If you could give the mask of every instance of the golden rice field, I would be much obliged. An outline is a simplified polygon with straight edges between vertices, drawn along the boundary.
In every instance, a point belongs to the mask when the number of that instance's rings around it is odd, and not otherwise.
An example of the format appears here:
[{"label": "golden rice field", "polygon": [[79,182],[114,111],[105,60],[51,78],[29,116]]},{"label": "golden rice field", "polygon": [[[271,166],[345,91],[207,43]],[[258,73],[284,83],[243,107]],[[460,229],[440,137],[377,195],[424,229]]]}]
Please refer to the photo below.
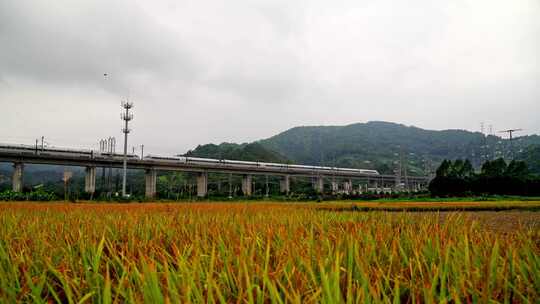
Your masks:
[{"label": "golden rice field", "polygon": [[268,203],[95,204],[32,203],[1,203],[0,208],[0,302],[63,303],[331,303],[540,303],[540,212],[523,211],[477,212],[416,212],[350,209],[351,204],[341,203],[318,204]]}]

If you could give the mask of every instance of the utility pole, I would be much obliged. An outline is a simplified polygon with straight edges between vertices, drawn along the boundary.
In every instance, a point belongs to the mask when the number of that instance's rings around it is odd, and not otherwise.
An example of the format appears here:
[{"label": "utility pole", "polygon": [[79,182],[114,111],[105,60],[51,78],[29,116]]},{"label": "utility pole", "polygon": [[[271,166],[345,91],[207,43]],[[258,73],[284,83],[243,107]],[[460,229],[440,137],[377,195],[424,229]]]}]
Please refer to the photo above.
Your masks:
[{"label": "utility pole", "polygon": [[513,133],[516,132],[522,131],[522,129],[511,129],[507,130],[499,131],[499,133],[507,133],[509,134],[510,148],[510,155],[513,160],[514,155],[513,154]]},{"label": "utility pole", "polygon": [[[104,167],[102,167],[101,170],[102,173],[101,182],[102,191],[105,190],[106,186],[105,179],[105,174],[106,168]],[[106,151],[105,145],[106,147],[106,141],[103,139],[101,139],[99,143],[100,145],[100,153],[102,153]]]},{"label": "utility pole", "polygon": [[399,157],[397,175],[399,175],[399,180],[401,181],[402,176],[404,179],[404,187],[400,189],[402,190],[409,191],[409,184],[407,168],[408,158],[404,156],[404,150],[402,146],[399,146]]},{"label": "utility pole", "polygon": [[485,127],[484,122],[481,122],[481,126],[482,142],[480,152],[480,160],[478,161],[476,165],[479,166],[480,166],[488,159],[487,154],[487,138],[485,132]]},{"label": "utility pole", "polygon": [[127,155],[128,135],[130,131],[128,124],[133,118],[133,114],[128,111],[133,108],[133,103],[127,101],[120,104],[125,111],[125,112],[121,113],[121,119],[125,121],[125,126],[122,130],[124,134],[124,151],[123,168],[122,191],[122,196],[126,198],[126,186],[127,164]]},{"label": "utility pole", "polygon": [[[113,137],[109,137],[107,141],[109,156],[111,160],[112,160],[116,151],[116,139]],[[109,196],[110,198],[112,196],[113,188],[113,171],[112,162],[109,166],[108,182],[108,186]]]},{"label": "utility pole", "polygon": [[265,197],[268,198],[269,196],[269,184],[268,175],[264,176],[266,177],[266,192]]},{"label": "utility pole", "polygon": [[395,169],[394,168],[395,178],[395,185],[396,191],[400,191],[402,190],[401,183],[401,177],[402,173],[401,166],[401,160],[397,160],[399,161],[395,161],[394,164],[397,165]]},{"label": "utility pole", "polygon": [[[489,142],[486,142],[486,158],[484,161],[490,160],[494,158],[495,150],[495,143],[492,143],[490,146]],[[488,137],[491,136],[495,136],[493,132],[493,126],[491,123],[489,126],[489,132]],[[494,141],[493,137],[492,139],[491,138],[492,142]]]},{"label": "utility pole", "polygon": [[232,199],[232,175],[233,174],[229,173],[229,197],[227,198]]},{"label": "utility pole", "polygon": [[[406,155],[403,162],[403,158],[402,161],[402,168],[404,176],[405,184],[406,191],[409,192],[410,190],[409,186],[408,171],[408,158]],[[404,155],[403,153],[402,151],[402,155]]]}]

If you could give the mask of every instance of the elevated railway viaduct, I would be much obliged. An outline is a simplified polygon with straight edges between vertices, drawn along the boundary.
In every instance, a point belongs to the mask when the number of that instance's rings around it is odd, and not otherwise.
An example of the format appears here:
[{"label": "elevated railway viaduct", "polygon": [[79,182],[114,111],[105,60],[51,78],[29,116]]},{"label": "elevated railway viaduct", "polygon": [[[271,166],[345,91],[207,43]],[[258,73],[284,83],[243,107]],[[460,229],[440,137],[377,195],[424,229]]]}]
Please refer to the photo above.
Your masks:
[{"label": "elevated railway viaduct", "polygon": [[[280,176],[280,192],[289,194],[291,178],[311,178],[315,190],[320,193],[325,192],[325,181],[330,181],[333,193],[340,188],[335,180],[342,180],[342,192],[349,193],[370,190],[381,191],[389,188],[396,190],[404,187],[395,175],[382,175],[375,171],[369,170],[307,166],[253,162],[201,159],[195,158],[181,161],[175,158],[144,157],[142,159],[134,155],[128,155],[127,165],[129,169],[145,170],[145,196],[153,199],[156,195],[157,171],[177,171],[192,172],[197,174],[197,196],[202,197],[208,196],[208,173],[228,173],[242,176],[242,193],[247,196],[252,195],[252,176],[257,175]],[[48,149],[28,148],[22,149],[12,146],[0,145],[0,162],[6,162],[13,163],[12,189],[17,192],[22,191],[25,164],[40,164],[70,166],[77,166],[86,168],[85,185],[85,191],[93,194],[96,190],[96,168],[123,168],[123,155],[102,153],[94,151]],[[407,188],[414,190],[424,189],[427,185],[428,177],[409,177]]]}]

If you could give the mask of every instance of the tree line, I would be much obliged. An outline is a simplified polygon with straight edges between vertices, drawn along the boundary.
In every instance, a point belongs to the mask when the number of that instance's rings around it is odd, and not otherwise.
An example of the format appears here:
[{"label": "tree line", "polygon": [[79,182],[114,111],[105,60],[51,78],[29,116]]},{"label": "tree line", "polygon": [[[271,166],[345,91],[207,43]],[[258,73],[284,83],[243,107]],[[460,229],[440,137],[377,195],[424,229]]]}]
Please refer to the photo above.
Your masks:
[{"label": "tree line", "polygon": [[475,172],[474,168],[469,160],[463,160],[459,159],[454,161],[444,160],[436,171],[436,176],[431,182],[429,186],[430,193],[434,196],[457,196],[480,195],[509,195],[532,196],[540,196],[540,178],[530,172],[526,162],[514,160],[507,164],[504,159],[499,158],[494,160],[485,162],[482,166],[479,172]]}]

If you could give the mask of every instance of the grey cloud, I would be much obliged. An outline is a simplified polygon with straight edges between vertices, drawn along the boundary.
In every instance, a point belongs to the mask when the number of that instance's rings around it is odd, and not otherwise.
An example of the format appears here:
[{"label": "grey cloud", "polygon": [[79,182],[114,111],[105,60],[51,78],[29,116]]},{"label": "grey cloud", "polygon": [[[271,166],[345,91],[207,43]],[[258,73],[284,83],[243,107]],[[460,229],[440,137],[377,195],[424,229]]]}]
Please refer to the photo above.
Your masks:
[{"label": "grey cloud", "polygon": [[[429,128],[465,128],[477,130],[480,121],[502,127],[522,127],[530,133],[540,133],[540,123],[536,116],[540,109],[540,60],[540,3],[536,0],[513,1],[485,0],[433,1],[429,0],[397,1],[250,0],[176,1],[81,0],[77,1],[5,0],[0,2],[0,106],[12,110],[0,112],[0,138],[25,138],[38,133],[54,134],[65,143],[93,142],[100,137],[119,133],[118,101],[128,96],[136,102],[133,142],[144,143],[165,153],[182,151],[210,141],[248,141],[271,135],[295,125],[341,124],[371,120],[387,120]],[[81,108],[88,118],[78,125],[75,118]]]},{"label": "grey cloud", "polygon": [[[189,79],[197,72],[195,56],[177,39],[174,34],[144,13],[143,9],[129,1],[97,1],[85,2],[13,1],[4,1],[0,8],[1,31],[0,42],[3,46],[0,56],[2,67],[0,77],[9,77],[13,76],[60,84],[108,86],[115,90],[114,86],[126,87],[125,78],[138,74],[154,73],[161,78]],[[103,73],[108,73],[112,86],[103,82]]]}]

